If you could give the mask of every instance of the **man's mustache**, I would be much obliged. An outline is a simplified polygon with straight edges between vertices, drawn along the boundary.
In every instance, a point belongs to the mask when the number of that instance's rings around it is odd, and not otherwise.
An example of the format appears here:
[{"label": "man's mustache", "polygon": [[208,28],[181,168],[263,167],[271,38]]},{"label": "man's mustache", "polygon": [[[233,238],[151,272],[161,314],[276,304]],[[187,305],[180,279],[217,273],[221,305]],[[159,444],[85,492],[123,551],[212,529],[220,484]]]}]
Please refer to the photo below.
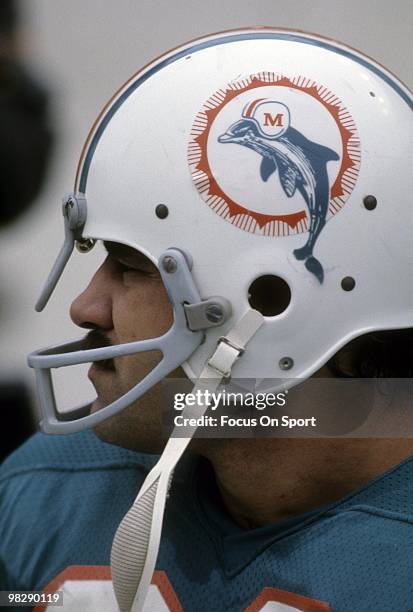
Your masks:
[{"label": "man's mustache", "polygon": [[98,329],[93,329],[88,332],[83,341],[83,349],[86,350],[106,347],[110,347],[112,344],[108,337],[107,337],[105,333]]},{"label": "man's mustache", "polygon": [[[84,350],[101,348],[113,346],[111,342],[105,333],[98,329],[91,329],[85,337],[83,342],[83,346]],[[96,365],[102,369],[112,371],[116,371],[114,360],[112,359],[104,359],[95,362]]]}]

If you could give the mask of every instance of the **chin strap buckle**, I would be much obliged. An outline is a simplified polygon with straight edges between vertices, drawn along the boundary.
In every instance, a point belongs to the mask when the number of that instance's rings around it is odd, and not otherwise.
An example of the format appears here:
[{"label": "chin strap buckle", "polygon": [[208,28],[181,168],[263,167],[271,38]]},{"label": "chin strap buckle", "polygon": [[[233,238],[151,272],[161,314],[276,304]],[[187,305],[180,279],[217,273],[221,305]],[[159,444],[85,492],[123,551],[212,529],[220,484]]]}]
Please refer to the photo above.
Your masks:
[{"label": "chin strap buckle", "polygon": [[236,360],[241,356],[245,349],[233,345],[227,338],[223,337],[218,340],[218,345],[212,357],[208,360],[207,365],[210,368],[221,377],[228,381],[231,375],[231,369]]},{"label": "chin strap buckle", "polygon": [[207,366],[224,378],[228,380],[230,378],[233,365],[238,358],[244,353],[246,344],[252,338],[263,322],[263,318],[261,314],[254,310],[249,310],[233,329],[231,329],[226,336],[219,338],[217,348],[207,363]]}]

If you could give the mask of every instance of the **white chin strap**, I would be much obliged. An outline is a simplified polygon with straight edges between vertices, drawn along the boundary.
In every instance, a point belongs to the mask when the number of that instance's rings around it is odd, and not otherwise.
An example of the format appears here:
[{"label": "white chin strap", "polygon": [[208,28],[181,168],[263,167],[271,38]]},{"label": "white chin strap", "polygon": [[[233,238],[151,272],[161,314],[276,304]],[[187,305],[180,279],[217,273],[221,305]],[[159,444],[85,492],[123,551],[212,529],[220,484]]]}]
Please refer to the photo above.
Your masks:
[{"label": "white chin strap", "polygon": [[[189,437],[183,438],[175,437],[173,431],[158,462],[147,476],[132,506],[119,525],[112,544],[111,561],[113,586],[118,603],[121,612],[141,612],[144,608],[145,599],[151,582],[157,559],[160,542],[165,504],[174,469],[196,431],[196,426],[189,429]],[[255,310],[249,310],[224,338],[221,338],[215,351],[206,363],[192,392],[207,390],[213,392],[218,388],[223,378],[229,376],[235,362],[243,352],[245,347],[263,323],[263,316]],[[182,415],[186,417],[201,417],[207,409],[208,405],[200,407],[185,406]]]}]

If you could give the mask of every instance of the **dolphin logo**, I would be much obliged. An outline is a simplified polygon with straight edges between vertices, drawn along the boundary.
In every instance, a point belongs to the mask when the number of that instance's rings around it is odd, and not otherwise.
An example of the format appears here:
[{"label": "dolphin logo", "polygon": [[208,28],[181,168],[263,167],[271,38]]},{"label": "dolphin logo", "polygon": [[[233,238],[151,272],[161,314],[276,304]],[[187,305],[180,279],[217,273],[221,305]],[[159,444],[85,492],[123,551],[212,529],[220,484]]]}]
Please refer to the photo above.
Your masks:
[{"label": "dolphin logo", "polygon": [[[305,266],[322,284],[324,279],[324,271],[322,265],[313,255],[314,246],[325,224],[330,196],[330,188],[327,167],[327,162],[339,160],[339,155],[331,149],[308,139],[301,133],[290,125],[279,131],[279,135],[266,134],[260,122],[256,120],[249,110],[243,113],[243,118],[230,125],[226,132],[218,137],[218,142],[225,144],[234,143],[252,149],[262,156],[260,174],[263,181],[267,181],[272,174],[278,169],[280,182],[283,190],[287,197],[292,197],[297,190],[302,196],[309,211],[310,225],[308,240],[304,246],[293,251],[295,259],[305,261]],[[275,101],[269,101],[273,104],[280,106],[285,106]],[[261,102],[256,108],[263,107]]]}]

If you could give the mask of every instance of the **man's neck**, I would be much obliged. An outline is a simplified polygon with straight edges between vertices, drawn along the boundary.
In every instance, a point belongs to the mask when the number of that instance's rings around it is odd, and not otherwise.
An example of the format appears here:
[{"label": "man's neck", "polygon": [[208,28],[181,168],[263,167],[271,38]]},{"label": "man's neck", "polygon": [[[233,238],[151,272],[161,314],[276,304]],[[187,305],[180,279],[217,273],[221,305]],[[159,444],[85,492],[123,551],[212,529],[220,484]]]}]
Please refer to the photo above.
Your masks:
[{"label": "man's neck", "polygon": [[217,440],[212,446],[210,439],[206,449],[199,449],[208,458],[214,468],[217,484],[228,512],[235,522],[246,529],[270,524],[305,513],[333,502],[359,488],[413,454],[413,441],[406,439],[306,439],[269,439],[263,440]]}]

